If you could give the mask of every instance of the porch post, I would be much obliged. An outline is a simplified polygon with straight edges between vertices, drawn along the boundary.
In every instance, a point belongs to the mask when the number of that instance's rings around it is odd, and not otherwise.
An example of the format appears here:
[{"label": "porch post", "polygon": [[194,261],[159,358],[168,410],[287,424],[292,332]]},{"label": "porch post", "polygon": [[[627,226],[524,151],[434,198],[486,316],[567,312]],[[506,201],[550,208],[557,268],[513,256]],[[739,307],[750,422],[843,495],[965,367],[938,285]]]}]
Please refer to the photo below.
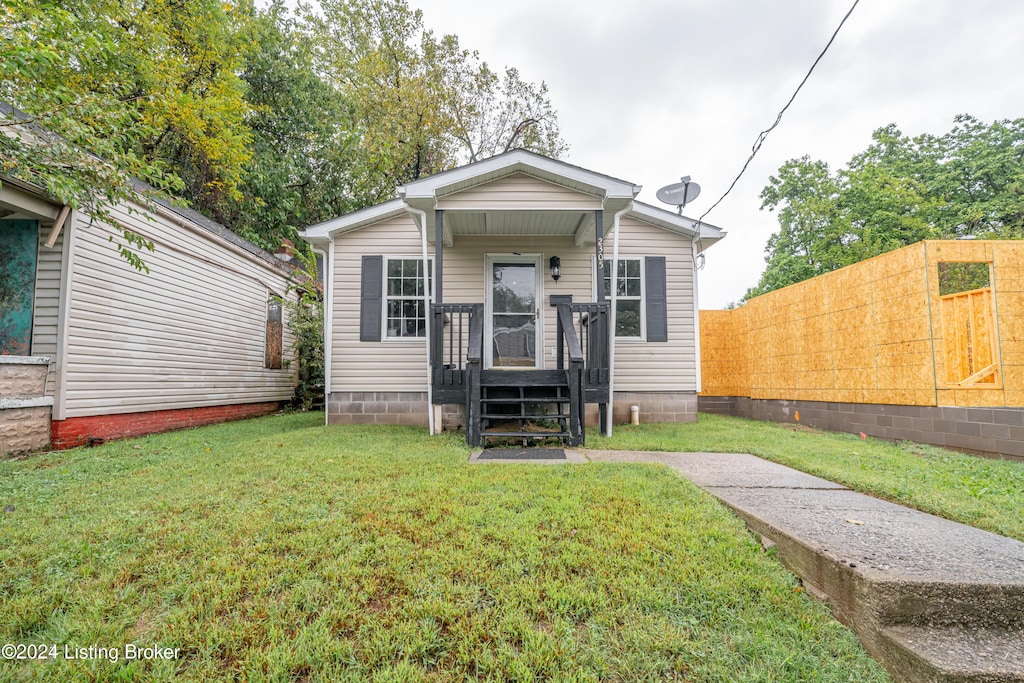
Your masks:
[{"label": "porch post", "polygon": [[[597,209],[595,213],[595,240],[597,292],[597,302],[602,304],[605,300],[604,285],[604,242],[603,219],[603,210]],[[600,433],[605,433],[608,420],[607,409],[607,404],[602,402],[599,406]],[[607,331],[598,329],[590,331],[597,334],[601,344],[606,347],[607,343]],[[600,353],[602,359],[607,358],[607,353]]]},{"label": "porch post", "polygon": [[434,303],[440,304],[443,303],[442,291],[443,281],[442,275],[443,267],[443,210],[435,210],[435,252],[434,275],[434,292],[435,298]]},{"label": "porch post", "polygon": [[597,302],[601,304],[605,300],[603,284],[604,272],[604,267],[603,263],[604,259],[603,226],[603,210],[595,210],[595,239],[596,261],[597,291]]}]

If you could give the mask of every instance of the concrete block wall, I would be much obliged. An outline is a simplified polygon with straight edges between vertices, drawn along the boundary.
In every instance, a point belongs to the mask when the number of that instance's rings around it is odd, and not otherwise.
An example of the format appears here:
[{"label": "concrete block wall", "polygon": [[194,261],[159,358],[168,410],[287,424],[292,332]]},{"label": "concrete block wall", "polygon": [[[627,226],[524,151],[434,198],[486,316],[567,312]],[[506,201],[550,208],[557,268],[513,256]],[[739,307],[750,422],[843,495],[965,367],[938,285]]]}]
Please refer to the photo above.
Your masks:
[{"label": "concrete block wall", "polygon": [[0,456],[7,456],[47,447],[50,442],[50,424],[53,401],[53,396],[45,396],[45,384],[50,361],[50,357],[32,356],[0,356]]},{"label": "concrete block wall", "polygon": [[923,406],[753,399],[744,397],[702,396],[698,398],[700,412],[724,414],[766,421],[796,423],[831,431],[861,433],[874,437],[923,443],[972,452],[1024,460],[1024,408],[992,408]]},{"label": "concrete block wall", "polygon": [[428,427],[427,398],[426,392],[404,392],[341,391],[330,393],[327,399],[328,424],[390,424]]},{"label": "concrete block wall", "polygon": [[[382,424],[428,426],[427,399],[425,392],[374,392],[345,391],[331,393],[327,399],[328,424]],[[630,420],[630,406],[639,405],[641,423],[662,422],[693,422],[697,421],[698,403],[696,392],[615,392],[613,422],[627,424]],[[441,423],[445,429],[465,428],[465,406],[452,404],[443,406]],[[589,426],[598,424],[598,405],[587,404],[586,419]]]}]

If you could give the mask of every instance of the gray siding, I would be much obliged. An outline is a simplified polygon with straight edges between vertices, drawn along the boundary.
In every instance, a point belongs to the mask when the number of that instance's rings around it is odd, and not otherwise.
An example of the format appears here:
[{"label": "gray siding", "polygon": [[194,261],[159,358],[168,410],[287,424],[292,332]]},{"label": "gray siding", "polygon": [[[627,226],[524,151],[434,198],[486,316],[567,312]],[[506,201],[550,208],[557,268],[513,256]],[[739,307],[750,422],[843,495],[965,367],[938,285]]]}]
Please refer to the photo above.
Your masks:
[{"label": "gray siding", "polygon": [[[89,227],[81,221],[76,232],[67,343],[64,417],[286,400],[293,392],[295,366],[272,371],[264,369],[267,295],[272,291],[283,294],[287,285],[284,272],[256,261],[204,231],[173,222],[168,218],[118,210],[114,213],[120,223],[154,240],[156,252],[140,252],[151,272],[138,272],[127,263],[108,240],[114,229],[98,222]],[[285,333],[286,359],[292,339]]]},{"label": "gray siding", "polygon": [[44,246],[53,225],[49,222],[40,224],[34,302],[31,355],[48,356],[52,358],[47,376],[45,394],[52,397],[55,392],[58,345],[58,331],[61,273],[65,230],[61,231],[53,247],[49,248]]}]

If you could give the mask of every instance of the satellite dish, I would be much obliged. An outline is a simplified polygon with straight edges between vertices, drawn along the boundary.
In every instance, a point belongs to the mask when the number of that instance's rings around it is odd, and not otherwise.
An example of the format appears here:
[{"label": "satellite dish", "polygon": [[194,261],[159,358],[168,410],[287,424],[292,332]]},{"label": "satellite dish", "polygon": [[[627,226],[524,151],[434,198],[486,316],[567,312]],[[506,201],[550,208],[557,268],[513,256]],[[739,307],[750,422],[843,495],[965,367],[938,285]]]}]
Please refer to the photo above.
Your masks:
[{"label": "satellite dish", "polygon": [[699,196],[701,189],[699,184],[691,181],[689,176],[685,176],[681,178],[681,182],[668,185],[658,190],[656,194],[657,198],[664,203],[677,206],[680,214],[685,206]]}]

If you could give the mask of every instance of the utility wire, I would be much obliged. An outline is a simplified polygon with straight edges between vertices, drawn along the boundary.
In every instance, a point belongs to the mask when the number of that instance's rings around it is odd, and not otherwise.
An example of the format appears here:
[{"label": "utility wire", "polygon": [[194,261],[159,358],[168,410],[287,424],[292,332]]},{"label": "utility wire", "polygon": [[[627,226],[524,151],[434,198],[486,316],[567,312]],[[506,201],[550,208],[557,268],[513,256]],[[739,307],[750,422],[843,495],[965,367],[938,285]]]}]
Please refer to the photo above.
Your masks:
[{"label": "utility wire", "polygon": [[794,101],[797,95],[808,80],[813,71],[829,49],[836,38],[839,32],[858,4],[860,0],[854,0],[853,4],[842,19],[829,40],[787,102],[779,112],[774,122],[770,127],[759,134],[752,148],[751,153],[739,173],[725,192],[698,220],[698,228],[704,217],[720,204],[734,188],[760,149],[769,133],[779,125],[784,114]]}]

